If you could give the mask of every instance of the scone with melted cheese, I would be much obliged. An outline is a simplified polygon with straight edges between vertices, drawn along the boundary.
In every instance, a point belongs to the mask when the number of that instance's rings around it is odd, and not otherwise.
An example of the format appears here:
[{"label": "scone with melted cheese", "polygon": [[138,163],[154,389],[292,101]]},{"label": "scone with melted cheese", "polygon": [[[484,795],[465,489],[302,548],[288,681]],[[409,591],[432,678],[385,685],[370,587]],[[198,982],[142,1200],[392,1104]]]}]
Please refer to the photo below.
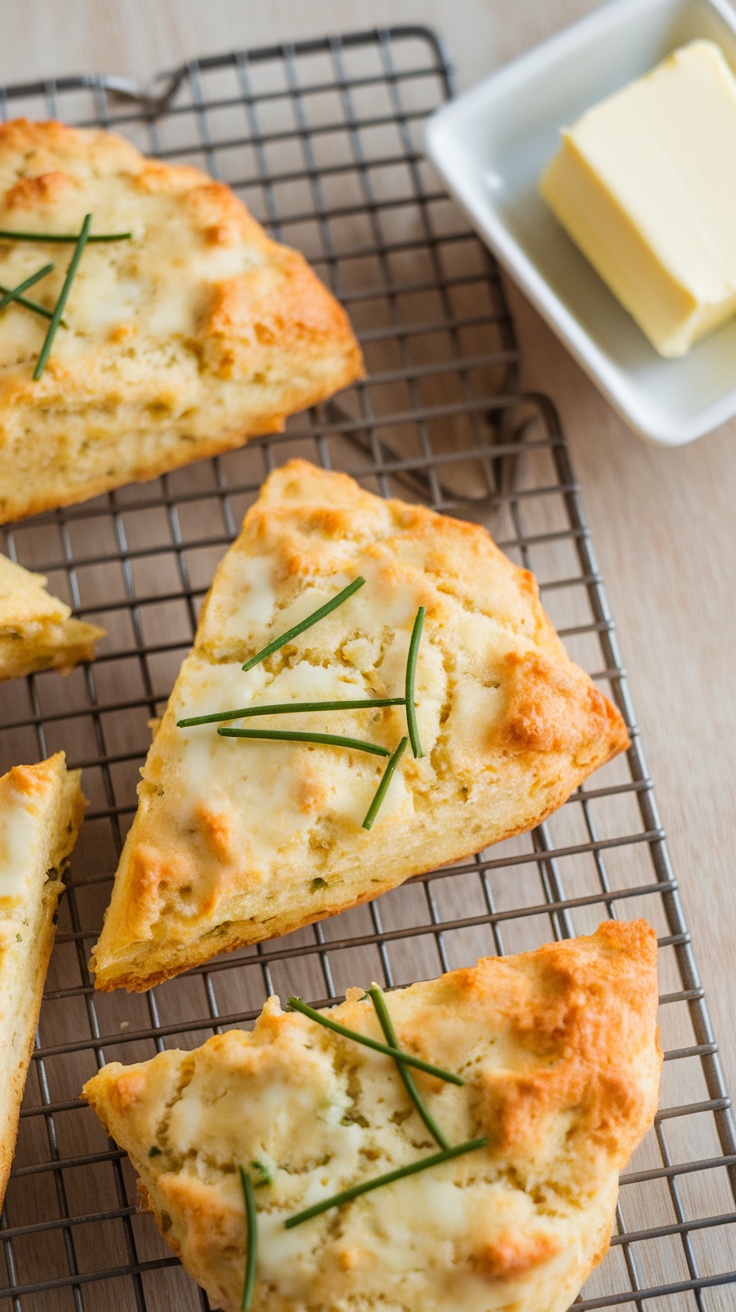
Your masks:
[{"label": "scone with melted cheese", "polygon": [[[257,1209],[257,1262],[253,1312],[375,1312],[564,1312],[609,1246],[620,1171],[654,1119],[662,1058],[657,1035],[656,937],[643,920],[631,924],[604,923],[593,936],[550,944],[528,954],[494,959],[385,995],[400,1047],[463,1078],[462,1088],[414,1071],[422,1099],[451,1146],[487,1136],[488,1146],[387,1185],[287,1230],[284,1220],[310,1205],[439,1151],[407,1095],[393,1061],[269,1001],[251,1034],[236,1030],[214,1037],[194,1052],[168,1051],[139,1066],[107,1065],[83,1091],[112,1137],[127,1151],[138,1174],[141,1200],[184,1265],[222,1312],[238,1312],[244,1280],[246,1231],[238,1166],[251,1172]],[[354,988],[345,1003],[325,1014],[356,1031],[382,1041],[372,1002]]]},{"label": "scone with melted cheese", "polygon": [[80,788],[80,771],[67,771],[64,754],[60,752],[35,766],[16,766],[0,778],[0,1069],[4,1074],[0,1086],[0,1206],[4,1195],[16,1140],[20,1107],[37,1026],[47,968],[54,940],[57,903],[63,887],[62,872],[73,848],[82,819],[84,800]]},{"label": "scone with melted cheese", "polygon": [[92,661],[95,656],[95,642],[106,634],[101,628],[72,618],[70,608],[60,600],[46,592],[46,577],[28,571],[0,554],[0,680],[23,676],[36,671],[53,668],[66,672],[81,661]]},{"label": "scone with melted cheese", "polygon": [[[145,158],[126,140],[99,130],[74,130],[59,123],[16,120],[0,126],[0,230],[79,234],[85,214],[93,214],[92,234],[132,232],[131,240],[86,245],[45,371],[35,383],[32,375],[49,323],[24,307],[10,304],[0,316],[0,522],[84,499],[132,480],[143,480],[204,456],[238,446],[251,436],[281,430],[286,416],[327,397],[362,374],[361,355],[344,312],[297,252],[271,241],[230,189],[198,170]],[[57,267],[26,295],[49,310],[55,306],[74,246],[0,240],[0,285],[14,287],[51,260]]]},{"label": "scone with melted cheese", "polygon": [[[98,988],[144,989],[219,952],[288,932],[371,898],[413,876],[534,826],[563,802],[586,776],[629,742],[621,716],[568,657],[540,604],[534,576],[508,562],[483,528],[365,492],[351,478],[295,460],[270,475],[219,569],[203,609],[193,650],[184,662],[142,773],[138,809],[121,858],[111,902],[92,962]],[[179,729],[178,720],[253,704],[401,697],[410,638],[419,605],[427,609],[416,674],[417,717],[424,757],[416,759],[406,750],[370,833],[361,826],[387,762],[370,755],[323,745],[224,739],[213,724]],[[321,732],[371,741],[392,752],[407,731],[404,706],[246,719],[249,728]],[[344,604],[245,674],[241,664],[361,576],[367,581]]]}]

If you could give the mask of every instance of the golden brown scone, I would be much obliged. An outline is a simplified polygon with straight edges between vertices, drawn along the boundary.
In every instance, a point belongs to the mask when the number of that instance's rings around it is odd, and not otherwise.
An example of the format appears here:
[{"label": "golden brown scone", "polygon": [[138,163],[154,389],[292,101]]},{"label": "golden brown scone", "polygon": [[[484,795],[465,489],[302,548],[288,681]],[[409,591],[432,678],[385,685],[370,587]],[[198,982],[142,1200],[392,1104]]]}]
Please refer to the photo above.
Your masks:
[{"label": "golden brown scone", "polygon": [[44,669],[55,668],[65,673],[81,661],[90,661],[95,659],[95,642],[106,634],[98,627],[72,618],[70,608],[45,590],[46,580],[44,576],[30,572],[0,554],[0,680],[10,679]]},{"label": "golden brown scone", "polygon": [[0,1207],[10,1171],[17,1132],[20,1107],[37,1026],[47,968],[54,940],[56,909],[63,888],[62,874],[76,840],[85,804],[80,787],[80,771],[67,771],[63,751],[34,766],[16,766],[0,778],[0,1069],[4,1074],[0,1086]]},{"label": "golden brown scone", "polygon": [[[258,1251],[254,1312],[373,1312],[564,1312],[609,1246],[620,1171],[654,1119],[662,1057],[657,1035],[656,937],[646,923],[604,923],[594,935],[547,945],[530,954],[494,959],[385,995],[401,1047],[465,1079],[461,1088],[414,1071],[421,1097],[451,1146],[487,1136],[489,1146],[376,1190],[289,1230],[285,1218],[337,1192],[439,1151],[404,1090],[392,1061],[268,1001],[252,1034],[235,1031],[216,1036],[193,1052],[169,1051],[137,1066],[107,1065],[85,1086],[84,1095],[138,1171],[141,1201],[187,1269],[223,1312],[238,1312],[243,1284],[246,1235],[238,1165],[248,1170],[256,1187]],[[356,988],[329,1016],[375,1039],[383,1039],[371,1002]]]},{"label": "golden brown scone", "polygon": [[[532,827],[560,805],[586,776],[629,742],[620,714],[570,660],[539,602],[536,580],[503,557],[483,528],[365,492],[350,478],[294,460],[272,474],[245,519],[241,535],[222,561],[203,609],[193,651],[185,660],[143,770],[139,807],[119,865],[112,900],[92,963],[98,988],[142,989],[234,947],[279,935],[372,898],[408,878]],[[180,730],[177,720],[254,703],[402,697],[410,636],[419,604],[428,608],[415,681],[423,759],[405,753],[370,833],[361,826],[386,764],[382,758],[320,745],[237,741],[219,736],[215,724]],[[401,707],[258,718],[256,727],[332,733],[375,742],[392,751],[406,732],[405,710]],[[358,577],[366,584],[325,619],[245,674],[241,664]]]},{"label": "golden brown scone", "polygon": [[[132,480],[143,480],[196,459],[241,445],[249,436],[281,430],[287,415],[323,399],[362,375],[361,355],[344,312],[297,252],[271,241],[228,187],[192,167],[173,167],[144,157],[126,140],[99,130],[75,130],[58,123],[17,120],[0,126],[0,229],[79,233],[85,214],[93,213],[92,233],[133,232],[132,240],[88,245],[82,257],[50,359],[38,383],[32,377],[48,324],[41,316],[13,304],[0,315],[0,522],[78,501]],[[14,287],[50,260],[55,271],[26,294],[49,309],[55,305],[74,247],[0,240],[0,284]]]}]

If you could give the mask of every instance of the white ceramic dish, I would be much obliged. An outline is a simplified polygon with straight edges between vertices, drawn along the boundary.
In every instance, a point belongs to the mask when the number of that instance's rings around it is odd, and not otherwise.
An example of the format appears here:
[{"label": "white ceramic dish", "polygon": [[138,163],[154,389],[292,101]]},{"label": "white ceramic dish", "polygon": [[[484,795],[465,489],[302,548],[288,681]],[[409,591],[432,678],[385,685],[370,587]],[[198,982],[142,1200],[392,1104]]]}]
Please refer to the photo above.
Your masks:
[{"label": "white ceramic dish", "polygon": [[477,230],[633,431],[661,445],[679,445],[697,438],[736,414],[736,319],[702,341],[684,359],[666,360],[660,357],[556,221],[537,193],[538,176],[557,148],[559,128],[575,121],[582,111],[648,70],[674,49],[699,36],[715,40],[736,72],[736,15],[725,0],[614,0],[501,70],[436,113],[427,124],[427,152]]}]

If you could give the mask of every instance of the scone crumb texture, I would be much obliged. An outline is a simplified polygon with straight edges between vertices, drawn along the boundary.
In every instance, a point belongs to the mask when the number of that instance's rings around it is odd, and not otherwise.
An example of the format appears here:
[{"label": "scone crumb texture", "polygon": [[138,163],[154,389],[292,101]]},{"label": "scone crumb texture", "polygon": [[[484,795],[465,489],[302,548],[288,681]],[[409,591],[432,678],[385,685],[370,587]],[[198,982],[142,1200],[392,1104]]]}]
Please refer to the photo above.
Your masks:
[{"label": "scone crumb texture", "polygon": [[[49,320],[15,303],[0,315],[0,523],[85,499],[132,480],[145,480],[192,461],[242,445],[249,437],[282,430],[287,416],[319,402],[363,375],[361,352],[344,311],[299,253],[270,239],[230,188],[195,168],[146,158],[128,141],[105,131],[18,119],[0,125],[0,231],[45,234],[80,234],[85,216],[92,214],[91,235],[69,285],[64,315],[41,375],[36,378]],[[0,284],[14,289],[49,260],[55,266],[28,294],[49,313],[55,309],[75,255],[75,244],[37,242],[0,238]],[[94,242],[94,234],[132,233],[129,240]]]},{"label": "scone crumb texture", "polygon": [[[253,1312],[336,1312],[344,1307],[412,1312],[565,1312],[608,1246],[617,1198],[619,1172],[651,1124],[656,1108],[662,1056],[657,1037],[656,936],[644,921],[627,924],[607,921],[593,936],[554,943],[516,957],[496,958],[384,995],[401,1048],[462,1076],[462,1086],[413,1072],[424,1103],[452,1146],[487,1140],[486,1146],[374,1190],[287,1229],[289,1218],[345,1190],[435,1154],[437,1146],[412,1104],[393,1061],[269,1000],[251,1033],[232,1031],[215,1036],[194,1052],[167,1051],[137,1066],[108,1065],[86,1084],[84,1094],[113,1138],[128,1152],[139,1177],[141,1199],[168,1242],[217,1307],[239,1312],[246,1265],[246,1223],[239,1167],[251,1172],[258,1238]],[[346,1001],[325,1014],[351,1029],[379,1040],[383,1036],[372,1002],[361,989],[350,989]]]},{"label": "scone crumb texture", "polygon": [[[121,857],[111,901],[92,963],[98,988],[143,989],[230,948],[275,937],[378,896],[412,876],[450,863],[534,826],[560,805],[590,773],[629,743],[622,716],[566,652],[539,602],[536,580],[501,554],[484,528],[437,514],[426,507],[377,497],[346,476],[294,459],[270,474],[218,570],[201,612],[194,647],[184,661],[142,772],[138,809]],[[376,810],[372,809],[387,763],[409,732],[406,699],[414,701],[419,755],[405,749]],[[194,723],[222,711],[335,702],[333,709]],[[425,614],[413,680],[409,652],[420,614]],[[342,594],[342,602],[308,627],[303,624]],[[373,699],[400,703],[349,708],[344,703]],[[239,737],[254,734],[291,735],[291,742]],[[327,735],[330,741],[295,741],[299,735]]]}]

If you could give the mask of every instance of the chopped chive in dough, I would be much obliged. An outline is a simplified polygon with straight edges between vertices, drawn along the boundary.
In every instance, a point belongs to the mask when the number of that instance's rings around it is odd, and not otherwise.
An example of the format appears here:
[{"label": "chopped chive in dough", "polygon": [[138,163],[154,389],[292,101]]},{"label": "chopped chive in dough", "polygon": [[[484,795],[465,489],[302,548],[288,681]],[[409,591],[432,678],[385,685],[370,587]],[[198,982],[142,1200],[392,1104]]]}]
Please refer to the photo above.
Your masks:
[{"label": "chopped chive in dough", "polygon": [[311,881],[310,890],[313,893],[322,889],[328,887],[327,881],[320,877],[316,877]]},{"label": "chopped chive in dough", "polygon": [[273,1181],[273,1175],[271,1169],[268,1164],[257,1158],[250,1163],[252,1169],[257,1172],[260,1178],[256,1182],[254,1187],[258,1188],[270,1185]]}]

